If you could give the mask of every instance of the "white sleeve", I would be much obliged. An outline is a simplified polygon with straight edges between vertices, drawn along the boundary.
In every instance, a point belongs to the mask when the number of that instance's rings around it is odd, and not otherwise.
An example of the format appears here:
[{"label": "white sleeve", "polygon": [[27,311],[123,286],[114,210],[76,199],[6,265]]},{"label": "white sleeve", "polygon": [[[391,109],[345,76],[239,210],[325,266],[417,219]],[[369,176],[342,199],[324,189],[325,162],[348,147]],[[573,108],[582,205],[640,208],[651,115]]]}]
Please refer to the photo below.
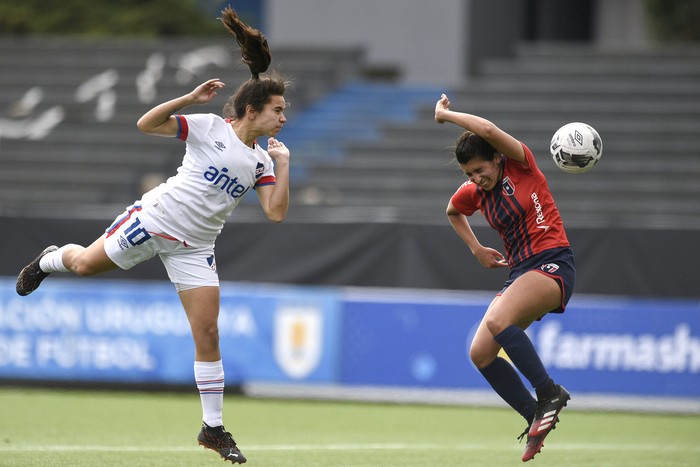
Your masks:
[{"label": "white sleeve", "polygon": [[201,143],[208,133],[213,125],[216,118],[219,118],[214,114],[189,114],[187,115],[176,115],[179,127],[179,131],[176,137],[181,140],[190,143]]},{"label": "white sleeve", "polygon": [[262,151],[264,154],[263,161],[264,163],[259,162],[256,171],[255,176],[256,180],[255,187],[263,186],[268,185],[274,185],[276,182],[276,178],[274,170],[274,164],[271,158],[264,149]]}]

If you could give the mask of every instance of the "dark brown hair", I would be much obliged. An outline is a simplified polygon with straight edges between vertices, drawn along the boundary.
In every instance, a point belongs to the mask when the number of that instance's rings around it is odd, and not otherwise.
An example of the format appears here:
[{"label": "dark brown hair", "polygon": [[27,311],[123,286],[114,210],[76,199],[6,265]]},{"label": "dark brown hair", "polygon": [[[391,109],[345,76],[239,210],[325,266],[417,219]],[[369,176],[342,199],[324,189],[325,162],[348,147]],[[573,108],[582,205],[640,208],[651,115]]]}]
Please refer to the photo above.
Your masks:
[{"label": "dark brown hair", "polygon": [[471,131],[467,130],[458,138],[455,149],[455,159],[461,164],[465,164],[475,158],[479,158],[485,161],[492,161],[496,157],[497,152],[493,146],[485,140]]},{"label": "dark brown hair", "polygon": [[260,75],[269,69],[272,58],[271,52],[265,37],[260,31],[245,24],[231,7],[227,6],[222,12],[220,19],[225,27],[235,38],[241,50],[242,60],[249,68],[252,76],[238,87],[236,92],[229,98],[224,107],[223,114],[225,118],[242,118],[245,114],[247,105],[251,105],[255,110],[260,111],[265,104],[269,102],[271,96],[283,96],[288,84],[279,74],[273,73],[269,76],[261,78]]}]

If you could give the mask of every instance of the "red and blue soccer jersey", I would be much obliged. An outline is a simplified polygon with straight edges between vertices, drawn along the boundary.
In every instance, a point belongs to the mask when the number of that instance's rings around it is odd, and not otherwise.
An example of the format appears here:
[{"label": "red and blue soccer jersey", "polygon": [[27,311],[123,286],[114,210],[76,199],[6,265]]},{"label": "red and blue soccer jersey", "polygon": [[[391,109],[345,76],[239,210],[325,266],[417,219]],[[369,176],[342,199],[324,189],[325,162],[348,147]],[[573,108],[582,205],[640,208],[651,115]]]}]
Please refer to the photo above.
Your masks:
[{"label": "red and blue soccer jersey", "polygon": [[563,223],[548,186],[546,179],[537,166],[534,156],[528,147],[523,144],[527,167],[520,163],[502,156],[503,176],[500,189],[495,188],[488,191],[471,182],[464,183],[451,198],[452,205],[461,213],[468,216],[480,211],[492,227],[498,231],[504,243],[509,266],[513,267],[531,256],[548,249],[571,246],[563,227]]}]

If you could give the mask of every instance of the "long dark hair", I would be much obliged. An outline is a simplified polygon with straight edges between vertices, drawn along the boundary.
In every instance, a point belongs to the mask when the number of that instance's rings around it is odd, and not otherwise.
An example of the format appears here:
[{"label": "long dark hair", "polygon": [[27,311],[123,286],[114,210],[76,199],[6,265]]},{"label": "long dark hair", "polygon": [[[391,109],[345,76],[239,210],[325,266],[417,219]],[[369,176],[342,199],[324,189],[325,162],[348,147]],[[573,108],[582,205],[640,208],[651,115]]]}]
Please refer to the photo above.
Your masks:
[{"label": "long dark hair", "polygon": [[265,36],[258,30],[249,26],[243,22],[233,8],[228,6],[222,11],[220,19],[225,27],[235,38],[241,50],[242,60],[249,68],[252,76],[238,87],[236,92],[229,98],[224,107],[223,112],[223,117],[238,119],[245,115],[247,105],[251,105],[255,110],[260,111],[265,104],[269,102],[271,96],[283,96],[288,84],[278,73],[273,73],[269,76],[260,78],[260,75],[268,69],[272,60],[272,55]]},{"label": "long dark hair", "polygon": [[467,130],[458,138],[455,148],[455,157],[459,164],[465,164],[475,158],[479,158],[485,161],[491,161],[495,159],[497,152],[493,146],[485,140],[471,131]]}]

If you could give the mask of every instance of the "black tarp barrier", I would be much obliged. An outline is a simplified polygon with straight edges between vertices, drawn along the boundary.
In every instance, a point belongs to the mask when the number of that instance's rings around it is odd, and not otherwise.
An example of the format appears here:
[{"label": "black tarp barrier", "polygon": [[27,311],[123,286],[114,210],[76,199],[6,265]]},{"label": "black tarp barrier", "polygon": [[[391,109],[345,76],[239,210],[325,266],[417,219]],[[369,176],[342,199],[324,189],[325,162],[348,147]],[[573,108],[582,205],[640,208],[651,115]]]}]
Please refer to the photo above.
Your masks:
[{"label": "black tarp barrier", "polygon": [[[482,268],[448,225],[349,223],[323,224],[286,222],[281,224],[261,223],[238,223],[232,219],[225,227],[216,244],[217,266],[221,280],[317,285],[362,286],[467,290],[498,290],[507,276],[507,269],[489,270]],[[657,297],[700,297],[700,232],[695,230],[576,229],[568,228],[567,232],[574,248],[577,266],[576,293]],[[0,218],[0,276],[15,276],[24,265],[49,244],[78,243],[88,245],[109,225],[110,221],[44,219]],[[98,277],[159,280],[168,280],[159,259],[154,259],[127,271],[114,271]],[[487,227],[475,226],[474,230],[482,244],[504,251],[496,233]]]}]

